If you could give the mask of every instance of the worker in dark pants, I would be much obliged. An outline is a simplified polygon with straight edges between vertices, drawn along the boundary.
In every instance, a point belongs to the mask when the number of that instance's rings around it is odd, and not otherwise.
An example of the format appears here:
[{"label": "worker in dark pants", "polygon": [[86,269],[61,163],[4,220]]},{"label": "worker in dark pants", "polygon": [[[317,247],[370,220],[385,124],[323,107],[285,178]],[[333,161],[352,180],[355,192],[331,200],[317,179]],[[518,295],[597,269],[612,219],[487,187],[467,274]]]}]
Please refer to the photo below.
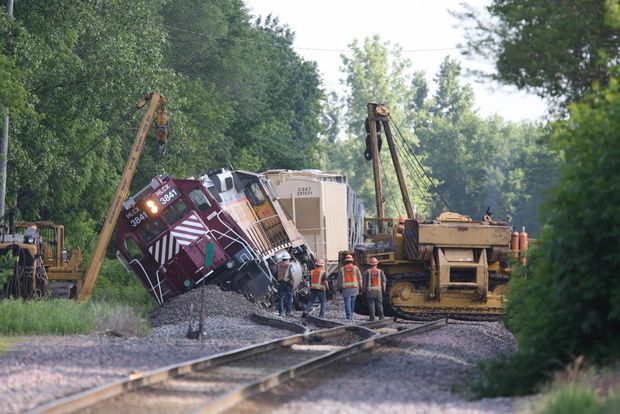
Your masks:
[{"label": "worker in dark pants", "polygon": [[356,297],[360,293],[360,289],[362,286],[362,276],[358,267],[354,265],[354,259],[352,255],[348,254],[345,258],[345,265],[341,267],[337,280],[337,284],[342,293],[344,301],[345,309],[346,319],[352,319],[355,308]]},{"label": "worker in dark pants", "polygon": [[305,318],[312,308],[317,298],[320,300],[320,310],[319,317],[324,317],[326,298],[326,291],[328,286],[327,281],[326,274],[324,270],[324,261],[321,259],[316,259],[315,264],[316,268],[312,270],[310,276],[311,276],[310,297],[302,315]]},{"label": "worker in dark pants", "polygon": [[284,305],[286,300],[286,315],[288,316],[292,314],[293,302],[293,285],[294,283],[292,271],[292,265],[290,262],[291,257],[287,251],[280,257],[282,259],[278,266],[278,275],[279,315],[282,316],[285,310]]},{"label": "worker in dark pants", "polygon": [[379,319],[384,319],[383,307],[382,302],[383,294],[386,289],[386,278],[384,273],[381,269],[377,269],[378,261],[374,256],[369,261],[370,268],[364,272],[363,282],[364,290],[368,306],[370,319],[371,321],[375,320],[375,309]]}]

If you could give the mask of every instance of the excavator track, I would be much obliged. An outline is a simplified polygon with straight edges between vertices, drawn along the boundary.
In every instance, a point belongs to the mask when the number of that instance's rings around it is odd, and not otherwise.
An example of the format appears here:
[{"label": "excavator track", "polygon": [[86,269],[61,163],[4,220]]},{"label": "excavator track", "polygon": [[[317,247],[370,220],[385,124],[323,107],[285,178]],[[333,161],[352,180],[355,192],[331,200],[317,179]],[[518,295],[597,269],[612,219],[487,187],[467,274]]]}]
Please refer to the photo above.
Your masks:
[{"label": "excavator track", "polygon": [[501,320],[503,314],[492,313],[472,312],[470,308],[434,307],[433,311],[429,312],[420,306],[412,312],[405,311],[392,303],[392,290],[395,285],[400,282],[409,282],[415,285],[421,282],[421,275],[404,275],[391,275],[387,277],[387,293],[384,297],[384,312],[388,315],[404,319],[422,321],[429,321],[446,318],[459,320],[472,321],[494,321]]}]

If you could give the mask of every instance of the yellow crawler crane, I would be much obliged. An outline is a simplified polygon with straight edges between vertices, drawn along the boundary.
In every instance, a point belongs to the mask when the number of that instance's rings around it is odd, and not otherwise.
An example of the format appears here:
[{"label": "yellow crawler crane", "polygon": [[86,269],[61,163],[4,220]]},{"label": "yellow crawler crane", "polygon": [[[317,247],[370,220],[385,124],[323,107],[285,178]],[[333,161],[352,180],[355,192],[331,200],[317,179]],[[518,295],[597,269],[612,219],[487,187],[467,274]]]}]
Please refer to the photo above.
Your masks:
[{"label": "yellow crawler crane", "polygon": [[[379,266],[386,274],[388,287],[384,297],[385,311],[405,318],[452,317],[468,319],[486,319],[501,316],[506,302],[504,294],[509,277],[507,268],[510,255],[511,229],[507,222],[494,221],[489,213],[480,221],[474,221],[470,217],[451,212],[444,212],[433,220],[423,220],[418,218],[411,204],[404,176],[400,166],[400,160],[390,126],[389,110],[381,104],[368,103],[369,148],[366,154],[373,162],[378,217],[365,219],[365,243],[355,247],[354,255],[357,263],[363,272],[372,256],[379,260]],[[379,164],[377,131],[382,125],[384,130],[408,217],[399,219],[384,218],[382,187]]]}]

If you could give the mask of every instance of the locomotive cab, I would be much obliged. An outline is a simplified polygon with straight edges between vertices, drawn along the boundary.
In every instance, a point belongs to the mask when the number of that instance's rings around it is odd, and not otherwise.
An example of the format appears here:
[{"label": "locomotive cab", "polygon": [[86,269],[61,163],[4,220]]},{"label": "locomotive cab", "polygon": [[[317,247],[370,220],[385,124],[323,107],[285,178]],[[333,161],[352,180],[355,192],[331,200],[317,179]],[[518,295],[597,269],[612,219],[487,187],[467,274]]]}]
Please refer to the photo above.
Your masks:
[{"label": "locomotive cab", "polygon": [[241,291],[251,298],[260,298],[269,295],[272,278],[268,270],[245,239],[242,231],[199,180],[187,179],[173,179],[168,176],[158,176],[150,184],[124,203],[121,222],[117,236],[117,254],[129,270],[136,274],[150,293],[160,304],[203,283],[217,283],[223,288]]}]

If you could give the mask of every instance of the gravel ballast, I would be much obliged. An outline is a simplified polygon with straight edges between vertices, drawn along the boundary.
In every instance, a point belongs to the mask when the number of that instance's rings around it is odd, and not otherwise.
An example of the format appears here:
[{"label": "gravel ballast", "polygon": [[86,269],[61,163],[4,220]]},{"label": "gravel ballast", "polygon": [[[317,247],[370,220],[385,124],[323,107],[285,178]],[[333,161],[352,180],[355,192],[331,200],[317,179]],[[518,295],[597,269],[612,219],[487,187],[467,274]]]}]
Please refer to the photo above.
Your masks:
[{"label": "gravel ballast", "polygon": [[240,294],[223,291],[209,285],[205,289],[205,330],[206,338],[202,341],[185,339],[188,328],[189,304],[195,302],[193,329],[197,330],[200,307],[200,290],[195,290],[176,298],[154,311],[150,318],[153,328],[149,336],[140,338],[132,337],[120,338],[100,333],[91,335],[61,336],[42,336],[28,337],[0,360],[0,413],[12,413],[31,409],[51,400],[102,384],[127,378],[131,373],[147,371],[188,360],[202,357],[290,335],[290,331],[254,324],[248,317],[256,308]]},{"label": "gravel ballast", "polygon": [[291,385],[277,389],[243,404],[238,413],[253,413],[268,412],[282,414],[291,414],[303,412],[319,412],[323,414],[352,413],[384,414],[395,413],[514,413],[524,406],[522,401],[510,398],[471,400],[465,391],[475,375],[475,367],[478,362],[515,348],[514,339],[501,322],[465,323],[450,321],[449,326],[397,341],[399,346],[378,348],[370,353],[365,353],[323,370],[316,371]]},{"label": "gravel ballast", "polygon": [[[142,338],[120,338],[102,334],[70,336],[28,337],[12,351],[0,359],[0,412],[18,412],[33,408],[51,400],[102,384],[122,379],[135,372],[141,372],[289,335],[289,331],[254,324],[248,316],[256,311],[273,316],[278,314],[273,310],[261,310],[237,293],[221,291],[217,288],[208,286],[204,289],[206,317],[205,326],[206,338],[202,342],[185,338],[188,328],[190,302],[195,303],[192,327],[197,330],[201,293],[199,289],[176,298],[154,311],[149,318],[153,327],[150,336]],[[505,413],[514,411],[513,399],[468,401],[466,396],[454,391],[465,388],[475,375],[475,363],[515,349],[515,340],[501,322],[485,323],[453,323],[444,328],[400,341],[400,347],[387,347],[356,357],[329,369],[329,376],[319,370],[304,381],[278,389],[241,407],[249,412],[264,412],[291,413],[319,411],[323,413],[393,413],[398,412]],[[368,320],[364,315],[355,315],[353,322],[345,320],[341,297],[327,303],[326,316],[348,324]],[[299,311],[284,320],[305,323]]]}]

